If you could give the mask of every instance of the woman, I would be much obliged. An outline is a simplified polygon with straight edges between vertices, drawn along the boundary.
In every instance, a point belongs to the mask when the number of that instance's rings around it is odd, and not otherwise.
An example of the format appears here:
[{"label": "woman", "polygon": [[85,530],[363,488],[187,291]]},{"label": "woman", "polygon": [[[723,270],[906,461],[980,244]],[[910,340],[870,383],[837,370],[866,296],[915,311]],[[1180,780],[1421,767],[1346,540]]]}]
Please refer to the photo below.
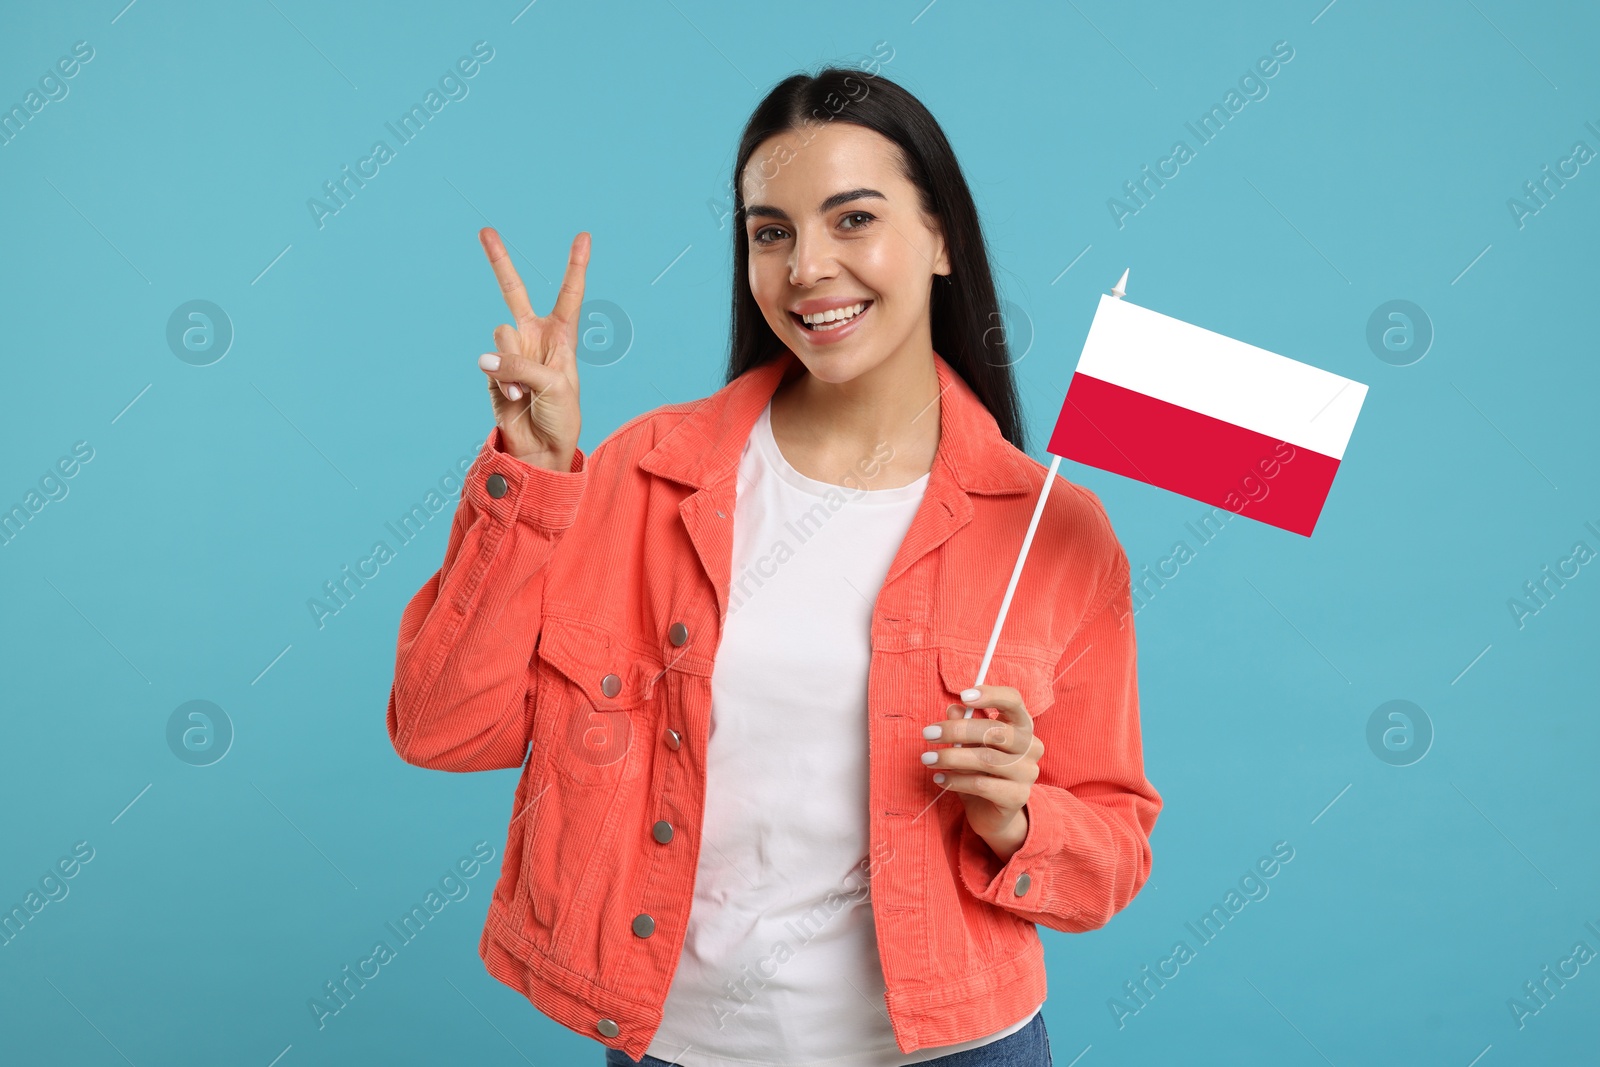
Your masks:
[{"label": "woman", "polygon": [[888,80],[832,68],[782,81],[753,113],[736,160],[732,352],[726,385],[708,398],[659,407],[622,425],[587,456],[580,450],[576,333],[590,243],[578,234],[552,314],[537,317],[496,233],[479,235],[516,323],[495,330],[496,352],[481,358],[497,422],[465,483],[442,566],[405,609],[387,724],[397,753],[418,766],[457,771],[522,767],[501,872],[479,948],[489,971],[560,1023],[607,1044],[606,1064],[1048,1064],[1043,955],[1035,924],[1073,933],[1103,926],[1147,880],[1160,797],[1143,775],[1128,564],[1097,497],[1065,480],[1051,493],[984,686],[972,685],[1046,470],[1028,457],[977,211],[947,140],[921,103]]}]

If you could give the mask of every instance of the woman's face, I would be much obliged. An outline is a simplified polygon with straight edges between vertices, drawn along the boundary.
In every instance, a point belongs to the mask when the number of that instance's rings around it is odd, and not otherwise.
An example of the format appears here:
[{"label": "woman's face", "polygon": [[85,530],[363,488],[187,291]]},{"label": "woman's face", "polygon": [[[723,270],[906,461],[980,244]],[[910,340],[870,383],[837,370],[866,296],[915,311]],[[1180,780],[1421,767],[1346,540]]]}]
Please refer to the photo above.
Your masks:
[{"label": "woman's face", "polygon": [[[769,326],[815,377],[831,382],[849,381],[899,353],[927,352],[931,346],[930,313],[932,275],[951,272],[938,224],[922,215],[915,187],[900,172],[896,144],[859,124],[836,122],[792,130],[768,139],[751,155],[742,174],[749,284]],[[837,309],[846,314],[856,305],[866,305],[849,320],[807,326],[801,317]]]}]

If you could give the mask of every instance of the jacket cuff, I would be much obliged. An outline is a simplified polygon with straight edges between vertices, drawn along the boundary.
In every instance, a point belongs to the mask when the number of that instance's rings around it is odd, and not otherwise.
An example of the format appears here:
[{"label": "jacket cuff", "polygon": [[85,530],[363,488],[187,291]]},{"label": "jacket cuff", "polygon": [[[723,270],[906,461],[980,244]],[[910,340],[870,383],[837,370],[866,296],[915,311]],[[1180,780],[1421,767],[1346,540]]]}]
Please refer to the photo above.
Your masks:
[{"label": "jacket cuff", "polygon": [[560,472],[520,461],[505,451],[502,429],[497,424],[491,431],[466,477],[463,491],[475,508],[504,523],[520,520],[549,531],[565,530],[573,525],[587,479],[587,456],[577,447],[568,472]]},{"label": "jacket cuff", "polygon": [[[1048,878],[1059,876],[1060,862],[1053,862],[1065,845],[1063,830],[1066,822],[1056,807],[1058,799],[1049,787],[1035,783],[1024,809],[1027,814],[1028,828],[1023,842],[1007,861],[1003,862],[963,816],[959,853],[959,875],[966,888],[979,900],[1011,910],[1031,919],[1046,911],[1046,890],[1052,903],[1071,898],[1073,892],[1065,886],[1048,886]],[[1067,910],[1062,916],[1069,919],[1078,914],[1076,910]]]}]

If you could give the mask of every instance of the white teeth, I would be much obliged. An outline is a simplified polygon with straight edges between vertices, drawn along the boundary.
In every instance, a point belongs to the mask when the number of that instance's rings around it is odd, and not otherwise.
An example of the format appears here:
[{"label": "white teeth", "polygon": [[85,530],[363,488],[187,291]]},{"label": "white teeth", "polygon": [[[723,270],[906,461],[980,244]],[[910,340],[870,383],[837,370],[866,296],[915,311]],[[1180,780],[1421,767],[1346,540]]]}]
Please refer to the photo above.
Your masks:
[{"label": "white teeth", "polygon": [[814,314],[801,316],[803,321],[809,326],[827,328],[824,324],[849,320],[866,308],[866,302],[860,302],[853,305]]}]

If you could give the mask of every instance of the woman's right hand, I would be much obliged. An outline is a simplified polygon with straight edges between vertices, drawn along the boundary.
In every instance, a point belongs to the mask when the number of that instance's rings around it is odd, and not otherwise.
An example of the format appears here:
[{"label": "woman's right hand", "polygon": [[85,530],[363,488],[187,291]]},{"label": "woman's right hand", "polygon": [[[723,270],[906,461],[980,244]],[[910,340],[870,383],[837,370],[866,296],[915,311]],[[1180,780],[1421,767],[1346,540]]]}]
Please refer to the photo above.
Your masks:
[{"label": "woman's right hand", "polygon": [[493,332],[497,351],[480,357],[478,366],[486,373],[495,420],[501,430],[506,452],[519,460],[562,472],[569,470],[581,427],[576,353],[578,322],[590,249],[590,234],[582,231],[574,240],[560,289],[552,313],[542,318],[534,313],[524,287],[497,232],[487,226],[478,233],[516,325],[501,325]]}]

